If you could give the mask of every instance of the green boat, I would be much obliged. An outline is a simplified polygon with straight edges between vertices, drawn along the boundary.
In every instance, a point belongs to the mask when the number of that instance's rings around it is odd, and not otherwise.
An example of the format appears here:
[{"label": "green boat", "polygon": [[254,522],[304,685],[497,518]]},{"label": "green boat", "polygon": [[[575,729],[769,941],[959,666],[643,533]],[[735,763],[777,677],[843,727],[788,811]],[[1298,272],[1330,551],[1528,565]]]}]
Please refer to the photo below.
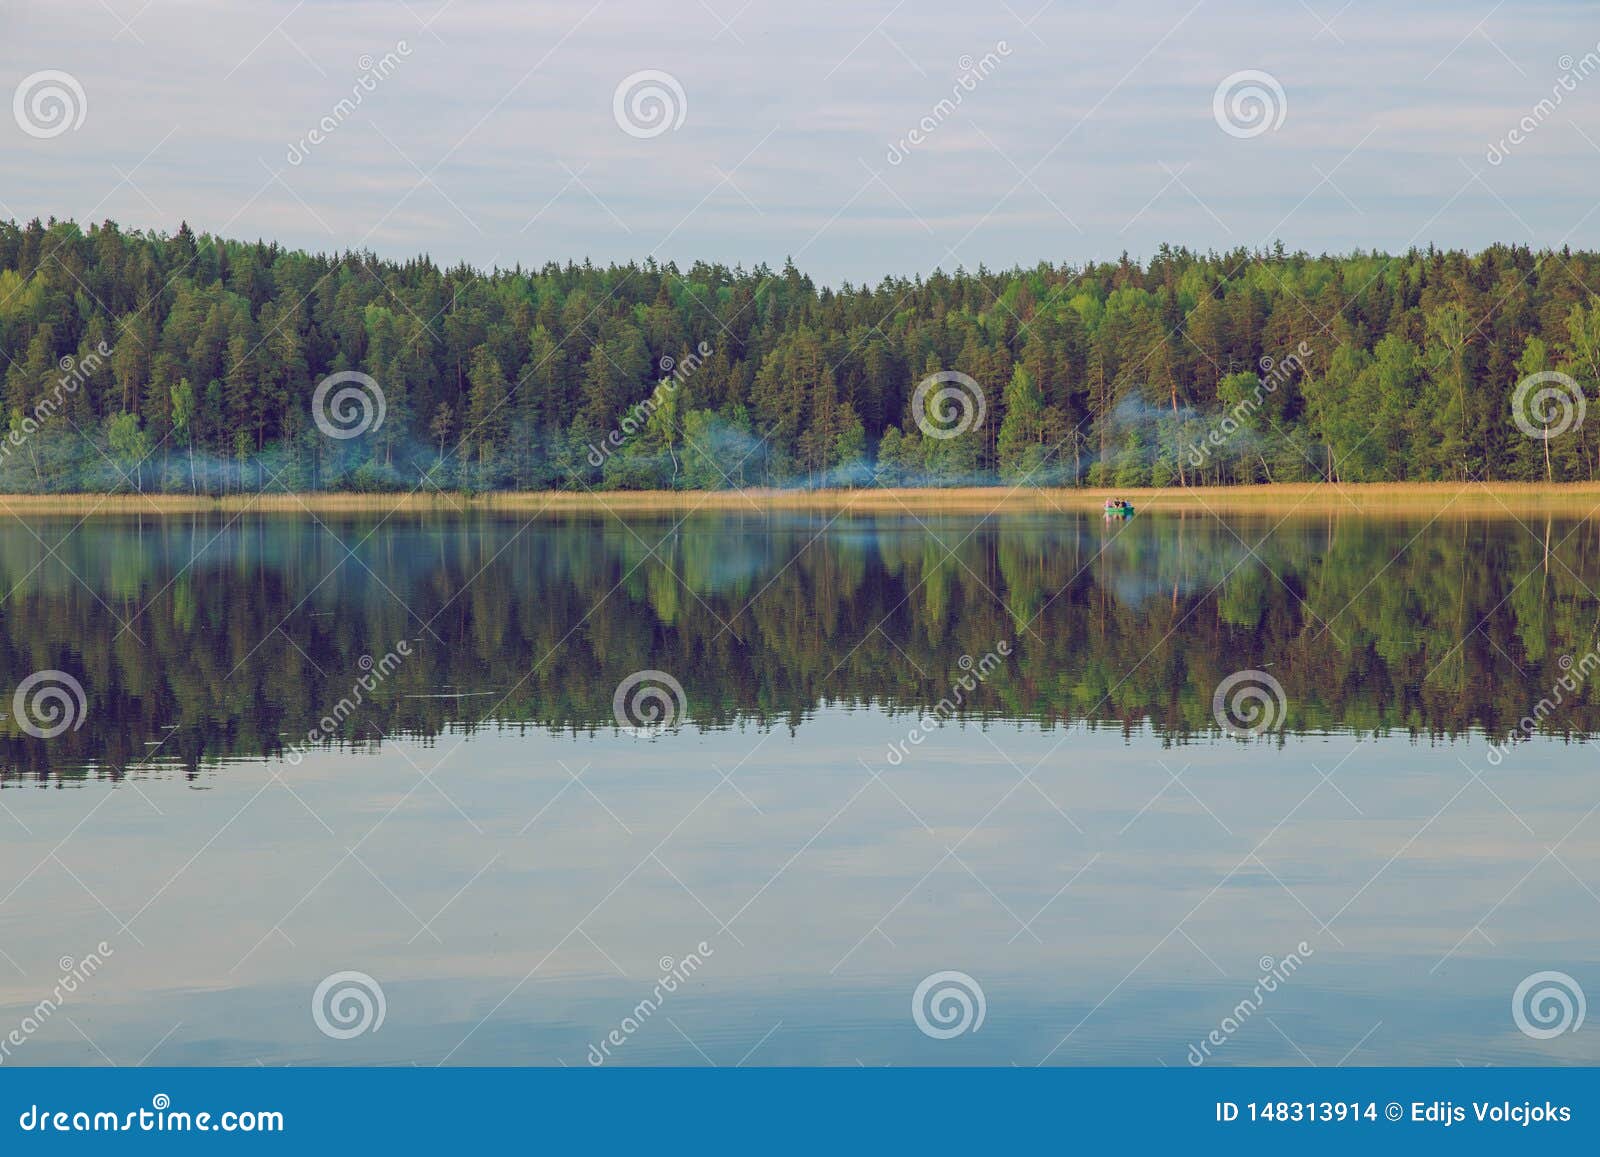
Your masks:
[{"label": "green boat", "polygon": [[1107,499],[1104,505],[1104,515],[1106,519],[1119,518],[1131,518],[1134,513],[1134,508],[1131,503],[1120,499]]}]

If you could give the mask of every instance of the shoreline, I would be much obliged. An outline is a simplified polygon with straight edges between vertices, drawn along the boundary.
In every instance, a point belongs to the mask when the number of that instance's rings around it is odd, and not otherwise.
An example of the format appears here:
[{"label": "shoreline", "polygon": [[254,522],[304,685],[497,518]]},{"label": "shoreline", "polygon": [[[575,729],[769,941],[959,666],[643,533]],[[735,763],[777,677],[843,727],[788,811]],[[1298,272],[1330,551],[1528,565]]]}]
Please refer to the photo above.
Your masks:
[{"label": "shoreline", "polygon": [[980,515],[1019,512],[1095,513],[1111,495],[1129,499],[1138,513],[1310,515],[1557,515],[1588,518],[1600,512],[1600,483],[1438,483],[1300,484],[1117,490],[1098,488],[875,488],[828,490],[492,492],[469,496],[450,492],[412,493],[320,492],[202,496],[175,494],[108,494],[0,495],[0,517],[267,513],[290,514],[498,513],[545,514],[739,512],[787,511]]}]

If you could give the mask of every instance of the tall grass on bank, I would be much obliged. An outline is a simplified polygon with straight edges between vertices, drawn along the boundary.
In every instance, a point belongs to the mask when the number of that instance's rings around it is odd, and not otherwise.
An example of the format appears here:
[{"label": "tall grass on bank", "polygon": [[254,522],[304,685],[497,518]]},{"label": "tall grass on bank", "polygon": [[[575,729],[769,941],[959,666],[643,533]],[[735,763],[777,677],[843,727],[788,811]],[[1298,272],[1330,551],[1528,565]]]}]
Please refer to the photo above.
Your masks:
[{"label": "tall grass on bank", "polygon": [[1327,514],[1460,517],[1553,515],[1588,518],[1600,513],[1600,482],[1557,485],[1513,483],[1387,483],[1340,485],[1317,483],[1227,487],[1124,490],[985,487],[821,490],[663,491],[432,493],[351,493],[253,494],[216,497],[161,494],[0,495],[0,517],[138,515],[257,512],[274,514],[513,513],[525,516],[600,513],[686,513],[697,510],[758,512],[776,510],[979,515],[1018,512],[1074,512],[1098,510],[1108,496],[1127,498],[1140,513]]}]

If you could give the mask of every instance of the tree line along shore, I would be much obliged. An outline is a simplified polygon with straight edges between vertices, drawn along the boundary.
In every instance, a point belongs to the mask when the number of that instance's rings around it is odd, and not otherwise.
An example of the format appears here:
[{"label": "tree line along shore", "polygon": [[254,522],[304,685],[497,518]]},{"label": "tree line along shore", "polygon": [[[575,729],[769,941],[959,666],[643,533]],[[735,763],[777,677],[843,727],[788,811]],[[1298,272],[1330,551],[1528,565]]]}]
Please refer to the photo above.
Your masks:
[{"label": "tree line along shore", "polygon": [[1001,486],[1054,489],[1194,488],[1309,483],[1578,483],[1600,478],[1600,439],[1586,412],[1600,373],[1600,254],[1512,247],[1315,256],[1276,249],[1205,254],[1166,246],[1150,259],[968,271],[821,287],[795,267],[572,263],[484,271],[357,252],[319,254],[195,233],[185,224],[172,234],[37,220],[0,223],[0,336],[6,411],[0,446],[0,494],[141,493],[198,497],[297,492],[589,492]]}]

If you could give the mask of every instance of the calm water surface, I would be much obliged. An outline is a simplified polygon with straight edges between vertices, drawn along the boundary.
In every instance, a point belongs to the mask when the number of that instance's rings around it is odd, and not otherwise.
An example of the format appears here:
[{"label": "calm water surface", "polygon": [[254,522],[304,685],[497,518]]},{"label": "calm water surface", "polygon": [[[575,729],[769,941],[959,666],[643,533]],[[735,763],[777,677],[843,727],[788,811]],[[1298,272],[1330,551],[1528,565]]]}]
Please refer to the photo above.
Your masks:
[{"label": "calm water surface", "polygon": [[[1235,1064],[1600,1064],[1593,1026],[1541,1040],[1518,1030],[1512,992],[1530,974],[1553,969],[1600,993],[1600,775],[1597,771],[1600,526],[1587,522],[1156,517],[866,518],[754,513],[673,518],[284,517],[0,520],[0,1036],[20,1026],[4,1064],[572,1064],[689,1064],[1169,1064]],[[324,1033],[312,1011],[318,984],[340,972],[362,972],[382,992],[383,1020],[350,1037]],[[923,1001],[920,1020],[966,1031],[929,1036],[912,1010],[919,983],[946,971],[970,1003]],[[54,1004],[54,989],[94,954],[100,964]]]}]

